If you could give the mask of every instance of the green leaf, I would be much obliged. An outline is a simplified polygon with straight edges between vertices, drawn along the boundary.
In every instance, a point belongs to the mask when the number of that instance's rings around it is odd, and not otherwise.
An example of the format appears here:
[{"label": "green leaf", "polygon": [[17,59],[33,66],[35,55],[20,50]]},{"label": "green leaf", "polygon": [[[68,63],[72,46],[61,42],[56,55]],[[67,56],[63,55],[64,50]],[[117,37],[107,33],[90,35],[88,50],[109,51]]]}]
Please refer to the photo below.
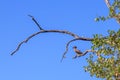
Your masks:
[{"label": "green leaf", "polygon": [[97,22],[99,21],[99,18],[97,18],[93,19]]}]

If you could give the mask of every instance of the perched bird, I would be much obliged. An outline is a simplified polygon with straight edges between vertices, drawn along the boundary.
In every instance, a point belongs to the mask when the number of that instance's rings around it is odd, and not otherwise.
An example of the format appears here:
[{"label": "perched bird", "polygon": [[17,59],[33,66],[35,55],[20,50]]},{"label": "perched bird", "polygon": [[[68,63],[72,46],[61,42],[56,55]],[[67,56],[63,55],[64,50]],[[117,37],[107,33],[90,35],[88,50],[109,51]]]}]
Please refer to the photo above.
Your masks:
[{"label": "perched bird", "polygon": [[78,51],[77,46],[74,46],[73,48],[75,53],[77,54],[72,58],[74,59],[83,55],[83,54],[79,49]]}]

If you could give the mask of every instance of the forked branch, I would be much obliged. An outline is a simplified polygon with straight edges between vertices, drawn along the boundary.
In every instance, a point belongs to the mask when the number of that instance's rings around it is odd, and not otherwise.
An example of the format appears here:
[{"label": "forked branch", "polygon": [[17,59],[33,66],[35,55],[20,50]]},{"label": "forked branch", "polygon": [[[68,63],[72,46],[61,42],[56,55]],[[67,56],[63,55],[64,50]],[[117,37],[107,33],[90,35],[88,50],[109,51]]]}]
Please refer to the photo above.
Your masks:
[{"label": "forked branch", "polygon": [[84,37],[80,38],[73,39],[67,42],[66,47],[66,49],[64,53],[63,54],[61,61],[62,62],[65,57],[66,53],[67,53],[69,48],[68,48],[70,44],[71,43],[78,40],[91,41],[94,39],[90,38],[82,38]]},{"label": "forked branch", "polygon": [[[77,40],[91,41],[93,39],[89,38],[86,38],[80,37],[77,35],[71,32],[64,30],[42,30],[40,31],[35,33],[31,35],[27,38],[18,44],[17,48],[10,54],[12,55],[18,51],[23,43],[27,43],[30,39],[39,34],[44,33],[60,33],[67,34],[75,38],[74,40],[73,38],[73,40],[69,42],[68,43],[66,47],[68,47],[69,44],[73,41]],[[66,50],[67,50],[67,49],[66,48]],[[65,54],[66,54],[66,53],[65,52]]]},{"label": "forked branch", "polygon": [[20,49],[20,48],[23,44],[28,42],[29,40],[35,36],[39,35],[37,34],[46,33],[60,33],[69,35],[73,37],[75,38],[67,42],[66,47],[66,49],[64,53],[63,54],[61,61],[62,61],[65,56],[66,52],[67,54],[68,48],[70,43],[77,40],[90,41],[94,40],[91,38],[87,38],[78,36],[78,35],[66,30],[47,30],[43,29],[35,19],[33,16],[29,15],[29,17],[31,17],[35,24],[36,24],[40,31],[33,34],[28,37],[24,40],[18,44],[17,48],[10,54],[13,55]]}]

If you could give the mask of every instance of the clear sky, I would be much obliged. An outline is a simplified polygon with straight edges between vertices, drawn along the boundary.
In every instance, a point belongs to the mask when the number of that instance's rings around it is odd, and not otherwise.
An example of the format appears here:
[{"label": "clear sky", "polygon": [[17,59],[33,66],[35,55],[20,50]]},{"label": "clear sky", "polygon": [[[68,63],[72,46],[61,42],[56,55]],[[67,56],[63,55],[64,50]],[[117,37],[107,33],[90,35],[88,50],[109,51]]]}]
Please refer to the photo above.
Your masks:
[{"label": "clear sky", "polygon": [[52,29],[67,30],[75,33],[79,35],[79,36],[88,37],[92,37],[92,35],[97,33],[107,35],[107,29],[116,30],[120,27],[119,26],[114,19],[109,20],[104,22],[100,21],[101,22],[96,22],[95,23],[94,18],[100,15],[104,15],[104,16],[108,14],[108,9],[105,4],[103,0],[50,0],[1,0],[0,3],[0,28],[1,26],[0,32],[1,36],[0,43],[1,47],[0,48],[0,80],[101,80],[90,76],[90,74],[86,72],[84,72],[83,66],[87,65],[87,62],[85,60],[89,55],[89,54],[83,57],[73,60],[72,58],[75,54],[72,49],[72,48],[75,44],[81,51],[85,51],[86,49],[90,49],[91,44],[90,43],[90,42],[79,41],[71,43],[66,59],[65,58],[61,64],[60,60],[65,49],[65,45],[69,40],[73,39],[73,37],[66,35],[51,33],[47,33],[38,35],[31,39],[28,43],[23,45],[20,49],[14,56],[10,56],[10,53],[17,47],[18,43],[25,39],[32,34],[38,31],[40,31],[39,30],[30,17],[26,16],[29,14],[33,15],[44,29]]}]

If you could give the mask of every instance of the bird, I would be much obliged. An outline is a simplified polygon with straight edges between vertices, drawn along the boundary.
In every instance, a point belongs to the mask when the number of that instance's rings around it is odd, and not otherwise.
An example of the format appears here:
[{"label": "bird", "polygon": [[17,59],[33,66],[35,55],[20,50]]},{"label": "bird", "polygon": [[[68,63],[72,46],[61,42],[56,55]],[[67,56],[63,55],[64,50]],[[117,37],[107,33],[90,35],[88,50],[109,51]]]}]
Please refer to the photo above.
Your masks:
[{"label": "bird", "polygon": [[73,49],[76,54],[73,58],[74,59],[83,55],[83,54],[79,49],[78,51],[77,46],[74,46]]}]

